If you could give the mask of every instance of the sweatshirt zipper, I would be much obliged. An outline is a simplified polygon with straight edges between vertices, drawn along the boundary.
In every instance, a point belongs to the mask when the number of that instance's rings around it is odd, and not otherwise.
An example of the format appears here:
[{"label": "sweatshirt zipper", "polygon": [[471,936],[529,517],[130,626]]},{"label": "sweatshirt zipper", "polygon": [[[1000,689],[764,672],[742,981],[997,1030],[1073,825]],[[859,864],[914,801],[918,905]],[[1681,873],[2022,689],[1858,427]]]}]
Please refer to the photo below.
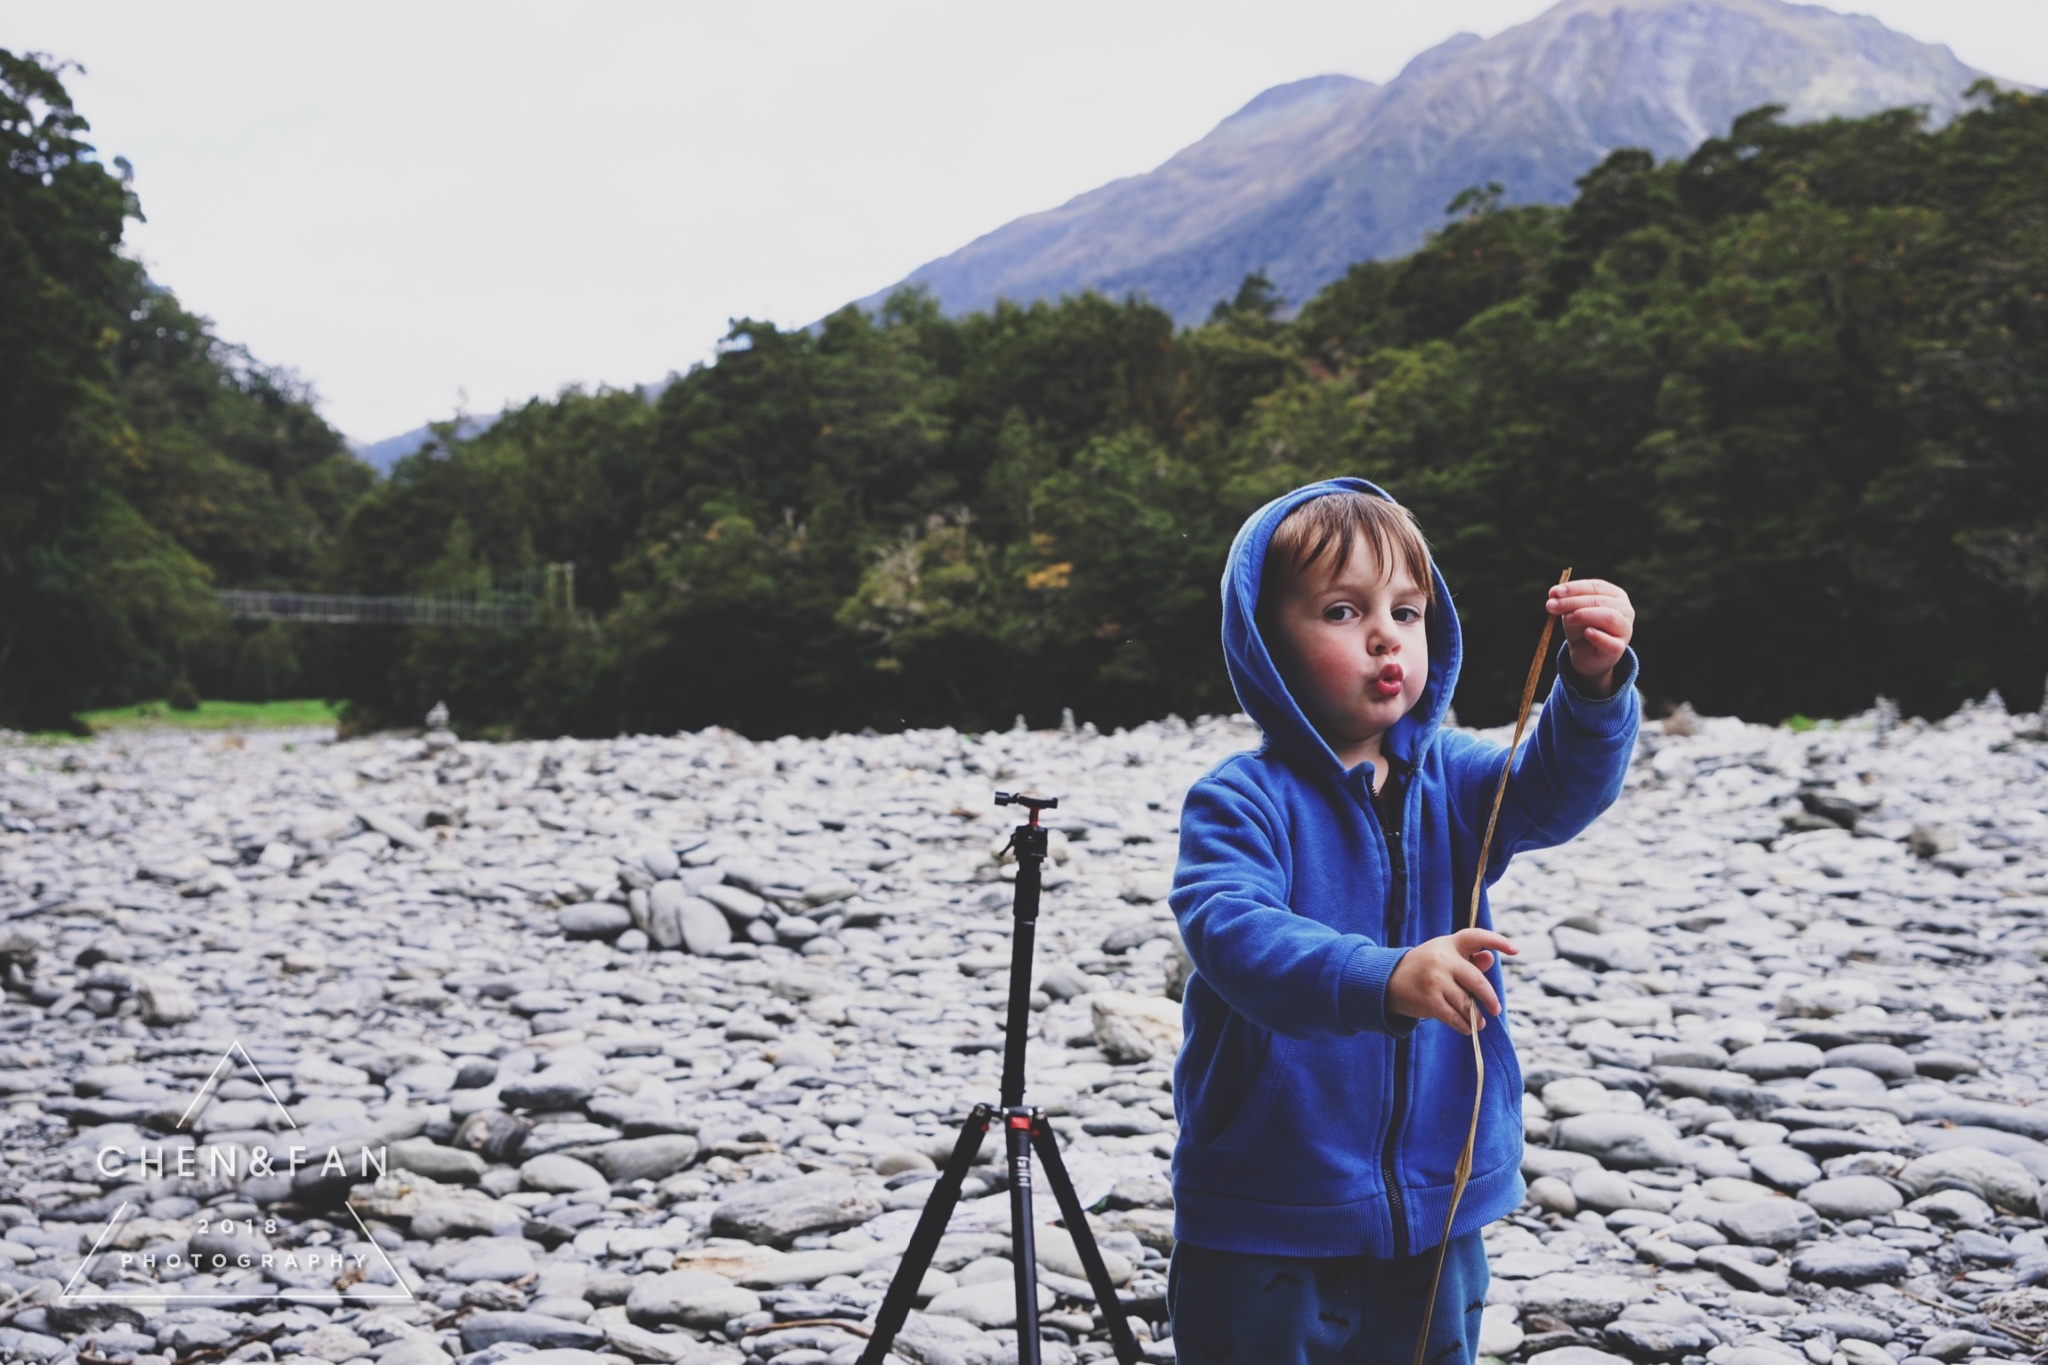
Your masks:
[{"label": "sweatshirt zipper", "polygon": [[[1393,1106],[1382,1154],[1382,1173],[1393,1227],[1396,1256],[1408,1256],[1409,1236],[1404,1201],[1395,1166],[1396,1151],[1406,1114],[1406,1094],[1411,1038],[1396,1039],[1393,1082]],[[1400,828],[1388,828],[1383,817],[1380,822],[1389,857],[1390,885],[1384,946],[1397,946],[1405,916],[1407,869]],[[1390,766],[1388,801],[1398,813],[1405,804],[1405,789],[1390,786],[1398,780]],[[1380,815],[1377,802],[1374,815]]]}]

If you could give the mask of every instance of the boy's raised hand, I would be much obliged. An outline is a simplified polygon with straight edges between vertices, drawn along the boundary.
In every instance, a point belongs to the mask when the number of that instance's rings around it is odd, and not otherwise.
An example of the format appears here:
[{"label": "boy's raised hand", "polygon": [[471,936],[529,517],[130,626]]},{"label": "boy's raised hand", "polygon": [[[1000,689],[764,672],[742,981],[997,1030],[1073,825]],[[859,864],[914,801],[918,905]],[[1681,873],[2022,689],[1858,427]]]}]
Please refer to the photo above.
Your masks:
[{"label": "boy's raised hand", "polygon": [[1387,984],[1387,1009],[1414,1018],[1439,1020],[1462,1034],[1469,1033],[1466,1009],[1466,996],[1477,997],[1483,1009],[1479,1025],[1485,1027],[1484,1013],[1499,1014],[1502,1007],[1485,972],[1494,964],[1496,952],[1519,954],[1510,940],[1491,930],[1472,928],[1427,940],[1411,949],[1401,958]]},{"label": "boy's raised hand", "polygon": [[1631,640],[1635,613],[1627,593],[1613,583],[1597,579],[1580,579],[1550,587],[1545,609],[1560,620],[1566,635],[1569,663],[1583,689],[1597,696],[1611,695],[1615,686],[1615,671]]}]

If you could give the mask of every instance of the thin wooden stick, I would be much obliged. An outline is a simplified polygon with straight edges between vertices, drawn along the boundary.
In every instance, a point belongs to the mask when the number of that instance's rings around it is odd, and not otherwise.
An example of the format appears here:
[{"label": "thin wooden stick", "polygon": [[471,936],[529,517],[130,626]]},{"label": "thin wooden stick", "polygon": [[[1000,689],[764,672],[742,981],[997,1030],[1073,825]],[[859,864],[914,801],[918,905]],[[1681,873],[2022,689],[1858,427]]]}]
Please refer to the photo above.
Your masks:
[{"label": "thin wooden stick", "polygon": [[741,1336],[750,1336],[792,1328],[823,1327],[837,1328],[862,1338],[872,1339],[872,1331],[863,1325],[848,1320],[835,1318],[804,1318],[758,1325],[747,1329]]},{"label": "thin wooden stick", "polygon": [[[1466,1012],[1475,1065],[1475,1093],[1468,1131],[1454,1173],[1454,1184],[1412,1365],[1423,1365],[1453,1224],[1471,1174],[1485,1081],[1485,1067],[1480,1038],[1481,1024],[1477,999],[1467,994]],[[1517,750],[1521,742],[1557,622],[1555,616],[1548,616],[1525,680],[1513,734],[1495,791],[1480,848],[1468,907],[1467,928],[1476,928],[1480,902],[1491,846]],[[1562,585],[1570,580],[1573,570],[1567,566],[1558,581]]]}]

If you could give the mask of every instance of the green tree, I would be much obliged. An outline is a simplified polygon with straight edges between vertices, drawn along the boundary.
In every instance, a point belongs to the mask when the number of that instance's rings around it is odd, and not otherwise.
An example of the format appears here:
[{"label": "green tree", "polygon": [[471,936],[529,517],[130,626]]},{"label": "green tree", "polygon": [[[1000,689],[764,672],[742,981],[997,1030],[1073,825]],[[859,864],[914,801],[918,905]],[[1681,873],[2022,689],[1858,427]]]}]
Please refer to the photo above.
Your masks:
[{"label": "green tree", "polygon": [[44,59],[0,50],[0,724],[33,727],[68,726],[76,709],[130,690],[164,685],[180,671],[184,644],[214,624],[205,567],[165,532],[149,524],[120,493],[125,469],[139,454],[109,390],[108,342],[120,320],[112,308],[130,269],[117,252],[126,218],[137,211],[126,183],[96,161],[85,121],[74,109],[56,67]]},{"label": "green tree", "polygon": [[292,634],[268,628],[231,629],[214,604],[214,587],[310,587],[347,512],[375,480],[315,412],[306,386],[223,341],[120,251],[125,221],[141,215],[120,162],[112,172],[100,163],[63,85],[61,67],[44,57],[0,51],[0,542],[0,725],[67,726],[80,708],[159,695],[175,680],[195,681],[208,696],[268,692],[301,675]]}]

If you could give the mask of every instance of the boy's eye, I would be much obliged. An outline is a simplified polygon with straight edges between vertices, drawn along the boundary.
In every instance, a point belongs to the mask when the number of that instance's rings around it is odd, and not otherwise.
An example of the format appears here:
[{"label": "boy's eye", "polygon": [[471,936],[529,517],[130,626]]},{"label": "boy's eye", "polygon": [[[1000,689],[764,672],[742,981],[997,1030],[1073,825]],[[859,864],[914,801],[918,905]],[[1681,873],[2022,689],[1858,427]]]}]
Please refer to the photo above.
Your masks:
[{"label": "boy's eye", "polygon": [[1395,609],[1393,613],[1394,619],[1401,624],[1412,624],[1422,619],[1422,611],[1413,607],[1402,606]]},{"label": "boy's eye", "polygon": [[1347,604],[1334,604],[1324,610],[1324,619],[1335,622],[1347,620],[1357,615],[1355,609]]}]

